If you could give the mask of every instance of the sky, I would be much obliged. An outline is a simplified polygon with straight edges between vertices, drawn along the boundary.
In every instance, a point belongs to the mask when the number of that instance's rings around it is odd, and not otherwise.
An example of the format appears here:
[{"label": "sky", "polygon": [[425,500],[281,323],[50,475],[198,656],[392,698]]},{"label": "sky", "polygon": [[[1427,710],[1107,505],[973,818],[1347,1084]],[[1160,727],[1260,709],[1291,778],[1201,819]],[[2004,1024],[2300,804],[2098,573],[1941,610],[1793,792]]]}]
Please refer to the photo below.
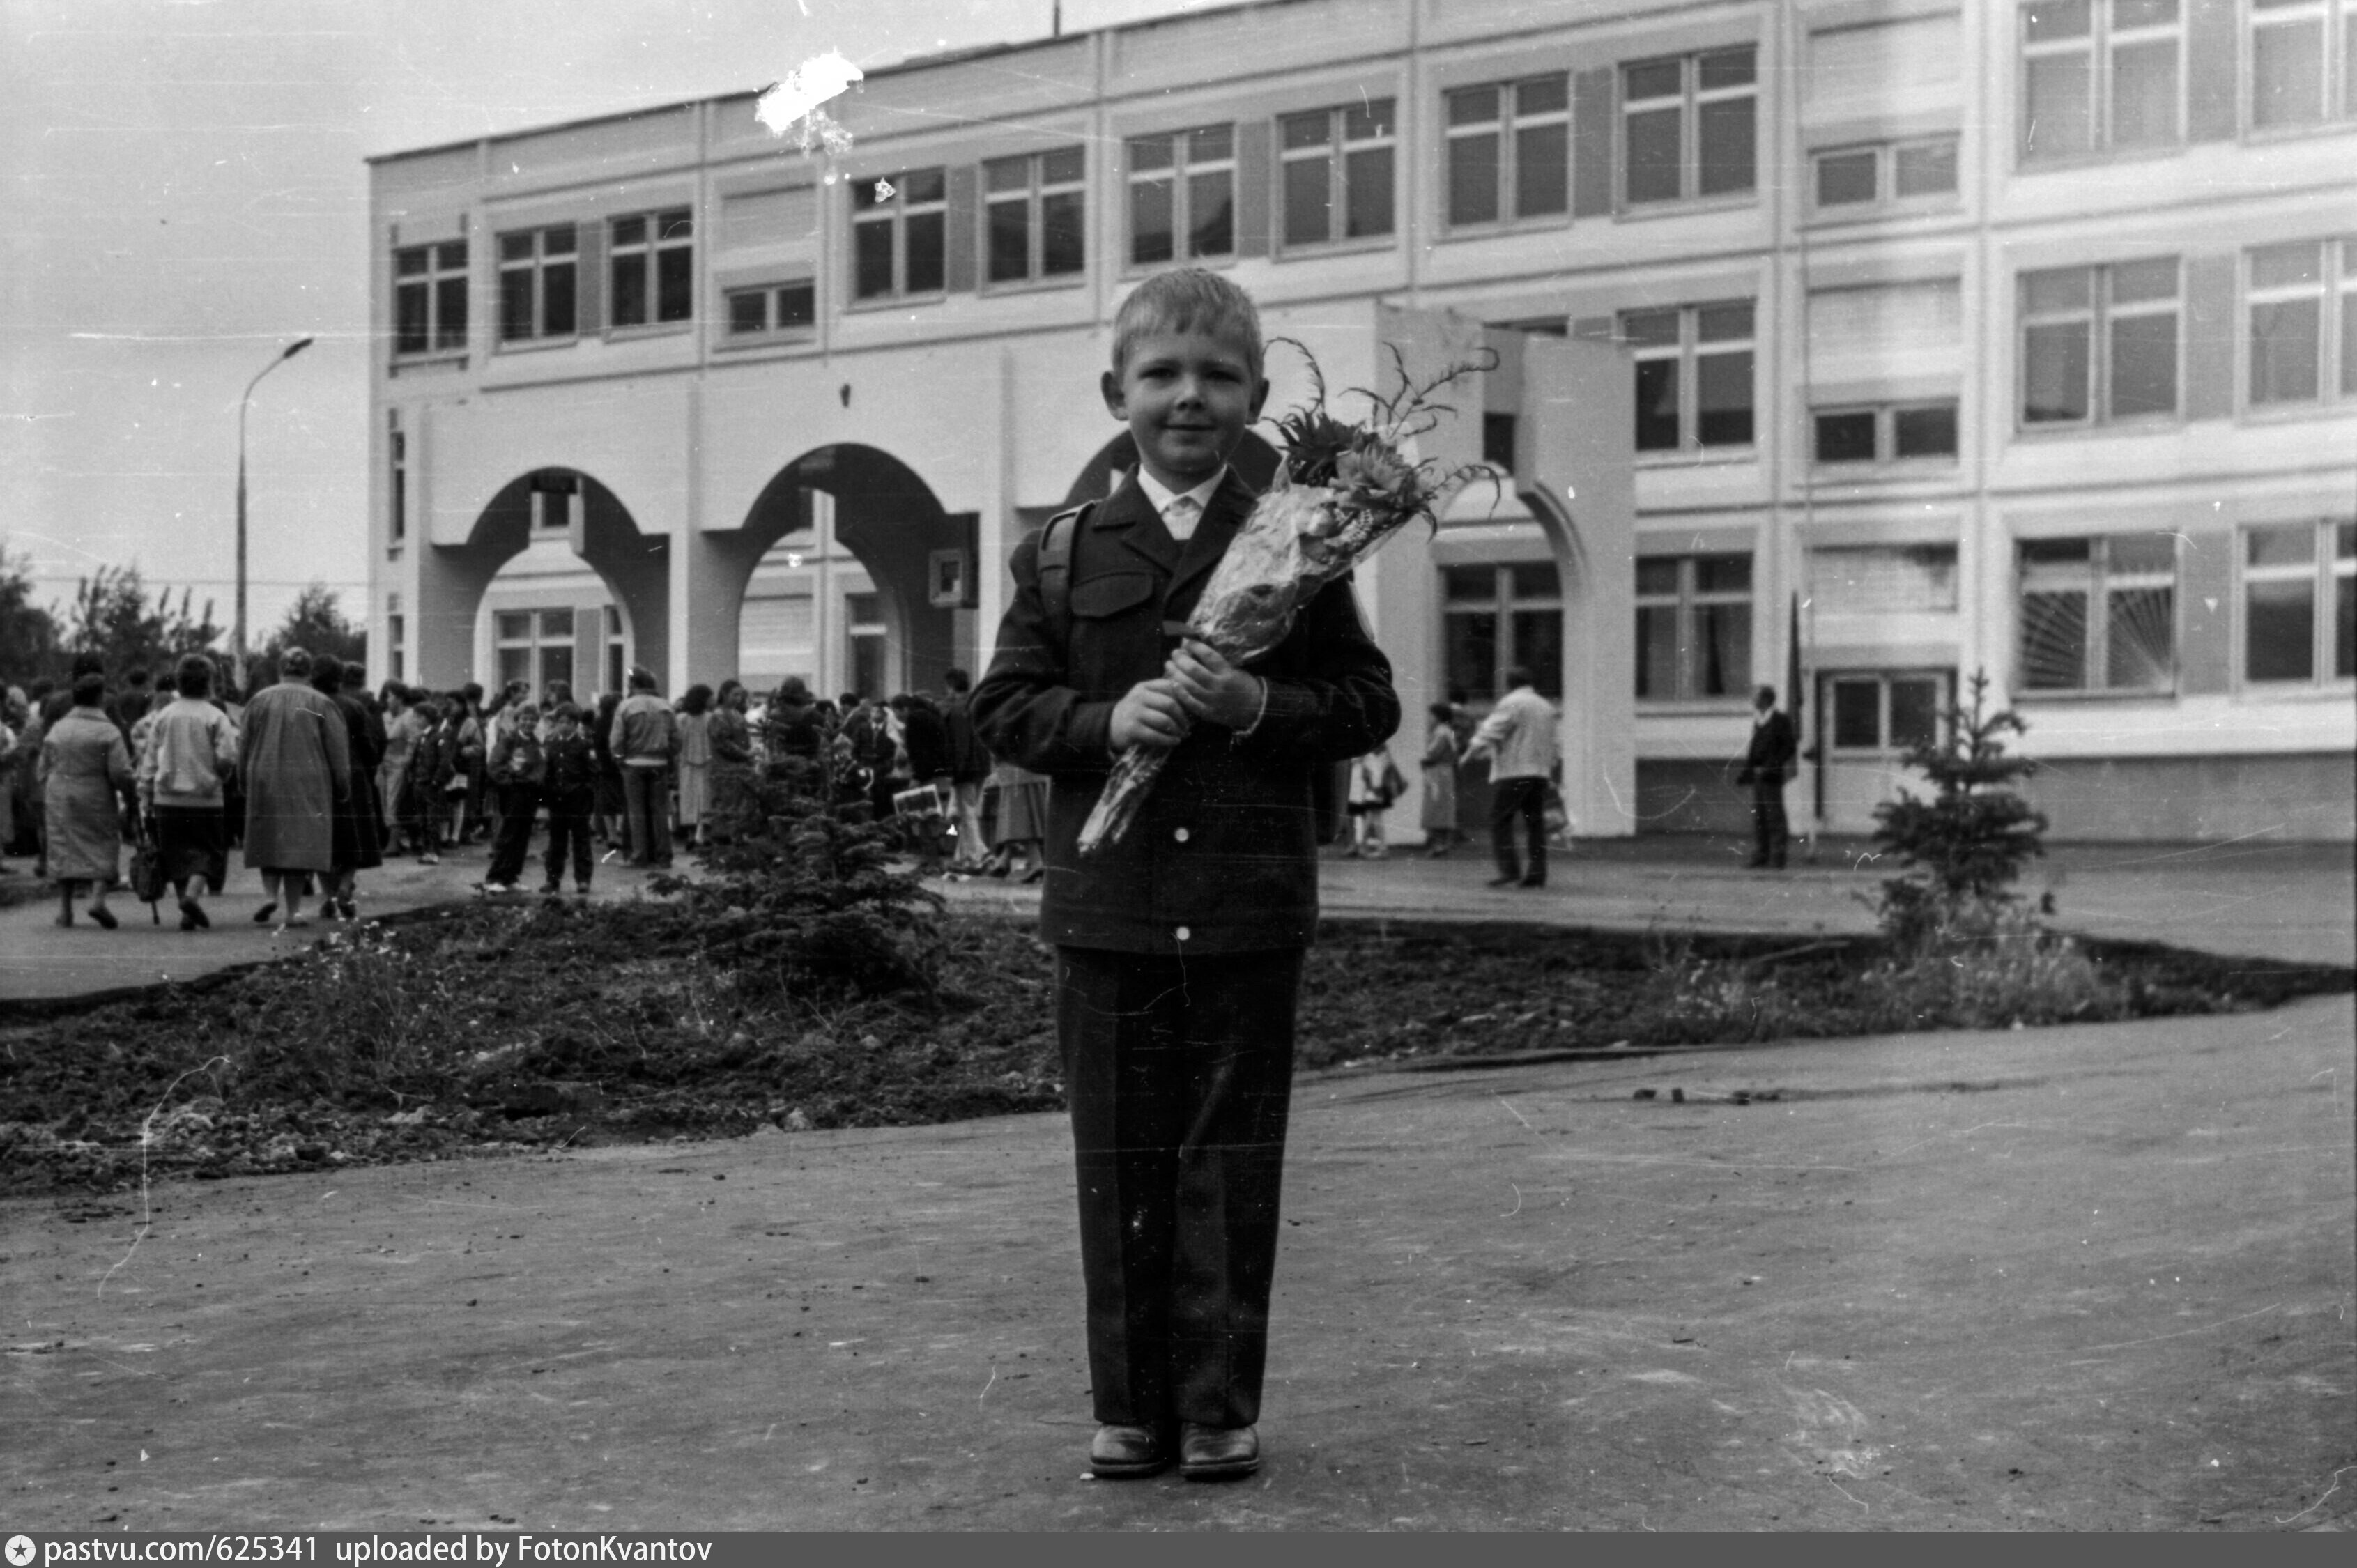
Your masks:
[{"label": "sky", "polygon": [[[834,48],[865,70],[936,50],[1048,37],[1051,0],[0,0],[0,550],[32,565],[38,603],[70,601],[77,579],[102,565],[136,565],[150,585],[214,599],[217,623],[229,626],[233,595],[239,402],[247,383],[297,338],[317,341],[262,381],[248,415],[249,620],[258,641],[311,580],[339,587],[355,618],[364,607],[368,417],[367,156],[636,107],[762,88],[812,56]],[[1214,7],[1233,0],[1062,0],[1065,32]]]}]

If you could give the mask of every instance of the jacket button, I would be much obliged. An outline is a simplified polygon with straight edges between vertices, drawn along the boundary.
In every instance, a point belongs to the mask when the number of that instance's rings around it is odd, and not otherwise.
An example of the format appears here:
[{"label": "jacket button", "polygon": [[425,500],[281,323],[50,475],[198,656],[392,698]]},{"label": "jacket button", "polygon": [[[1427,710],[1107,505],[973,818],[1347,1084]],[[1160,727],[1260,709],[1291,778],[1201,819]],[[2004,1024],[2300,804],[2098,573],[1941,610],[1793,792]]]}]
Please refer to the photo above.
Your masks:
[{"label": "jacket button", "polygon": [[1175,934],[1176,940],[1181,942],[1189,941],[1191,935],[1190,928],[1183,925],[1176,928]]},{"label": "jacket button", "polygon": [[1189,840],[1189,831],[1187,827],[1181,826],[1174,830],[1174,838],[1177,842],[1184,843]]}]

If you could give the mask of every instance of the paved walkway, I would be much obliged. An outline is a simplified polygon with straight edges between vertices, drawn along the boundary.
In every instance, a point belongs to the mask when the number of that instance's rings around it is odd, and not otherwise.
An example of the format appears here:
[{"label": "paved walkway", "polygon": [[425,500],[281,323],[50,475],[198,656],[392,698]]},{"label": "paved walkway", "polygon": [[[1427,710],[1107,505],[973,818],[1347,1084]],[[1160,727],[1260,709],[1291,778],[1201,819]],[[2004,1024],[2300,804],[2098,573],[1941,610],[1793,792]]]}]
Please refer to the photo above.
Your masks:
[{"label": "paved walkway", "polygon": [[[2352,1004],[2341,995],[2261,1014],[2042,1030],[1811,1042],[1632,1062],[1575,1062],[1436,1075],[1342,1069],[1297,1083],[1261,1477],[1230,1487],[1082,1480],[1087,1408],[1066,1126],[1053,1115],[158,1187],[151,1197],[0,1203],[8,1294],[0,1523],[9,1530],[497,1529],[2319,1529],[2356,1522]],[[1862,920],[1848,900],[1872,875],[1830,866],[1772,879],[1640,844],[1576,855],[1544,895],[1490,895],[1473,861],[1331,865],[1335,908],[1813,929]],[[2092,928],[2284,958],[2351,955],[2350,852],[2240,848],[2062,854],[2064,913]],[[1004,903],[987,883],[952,896]]]},{"label": "paved walkway", "polygon": [[[1812,932],[1871,930],[1870,902],[1884,875],[1862,844],[1827,844],[1781,875],[1745,871],[1738,844],[1693,836],[1592,842],[1556,858],[1545,890],[1490,889],[1487,857],[1466,848],[1441,861],[1409,853],[1379,863],[1328,858],[1321,886],[1328,913],[1357,917],[1520,920],[1620,928]],[[2062,926],[2100,934],[2307,961],[2357,963],[2357,853],[2350,846],[2247,843],[2223,845],[2060,846],[2034,871],[2034,884],[2054,889]],[[117,899],[124,924],[111,934],[84,922],[70,930],[55,928],[48,898],[0,911],[0,1000],[60,997],[195,977],[227,966],[264,961],[324,929],[278,937],[249,919],[261,902],[257,878],[240,870],[228,894],[212,902],[213,929],[183,935],[168,902],[160,926],[150,923],[146,907]],[[363,875],[363,914],[382,914],[468,897],[488,862],[478,845],[425,868],[405,861]],[[1039,891],[987,881],[937,885],[955,905],[1025,914],[1036,908]],[[608,899],[641,896],[647,877],[616,862],[597,868],[595,896]]]}]

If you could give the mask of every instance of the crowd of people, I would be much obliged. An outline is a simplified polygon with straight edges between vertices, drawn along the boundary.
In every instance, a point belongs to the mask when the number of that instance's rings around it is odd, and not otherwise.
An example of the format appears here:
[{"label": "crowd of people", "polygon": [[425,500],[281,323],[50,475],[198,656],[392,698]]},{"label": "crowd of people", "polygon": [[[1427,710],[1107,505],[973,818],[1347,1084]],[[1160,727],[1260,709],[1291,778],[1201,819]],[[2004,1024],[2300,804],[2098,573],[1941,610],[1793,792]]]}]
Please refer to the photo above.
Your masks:
[{"label": "crowd of people", "polygon": [[759,698],[734,678],[665,698],[651,671],[630,671],[627,691],[577,703],[566,682],[511,682],[490,696],[475,682],[439,692],[391,681],[370,692],[361,667],[294,647],[277,657],[274,681],[241,694],[223,662],[200,653],[180,659],[161,693],[144,669],[113,682],[96,657],[79,658],[66,684],[9,688],[0,715],[0,854],[25,856],[58,893],[58,923],[115,929],[126,854],[156,868],[188,932],[210,926],[206,901],[229,885],[232,850],[259,878],[264,900],[253,919],[282,929],[307,926],[307,900],[326,921],[358,919],[361,874],[403,856],[428,865],[471,845],[488,849],[483,895],[523,892],[539,835],[542,893],[587,897],[598,863],[668,867],[677,850],[728,842],[759,811],[753,779],[789,775],[821,779],[844,816],[883,821],[925,875],[1038,882],[1044,874],[1046,779],[990,757],[974,731],[965,671],[947,671],[942,693],[816,699],[796,676]]}]

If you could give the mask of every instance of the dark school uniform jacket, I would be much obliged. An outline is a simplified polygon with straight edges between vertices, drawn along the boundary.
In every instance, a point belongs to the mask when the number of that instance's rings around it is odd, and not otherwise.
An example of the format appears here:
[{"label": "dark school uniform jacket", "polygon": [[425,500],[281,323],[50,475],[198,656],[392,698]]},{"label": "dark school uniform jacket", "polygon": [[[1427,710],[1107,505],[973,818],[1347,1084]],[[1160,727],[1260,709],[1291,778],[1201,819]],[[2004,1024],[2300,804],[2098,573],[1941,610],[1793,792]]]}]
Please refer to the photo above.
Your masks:
[{"label": "dark school uniform jacket", "polygon": [[1124,840],[1082,860],[1076,840],[1113,764],[1108,741],[1113,708],[1135,682],[1159,677],[1183,622],[1256,496],[1232,470],[1185,544],[1173,541],[1133,477],[1091,511],[1072,542],[1068,637],[1055,638],[1039,591],[1037,535],[1019,545],[1011,563],[1017,591],[1000,625],[996,659],[971,697],[975,726],[993,755],[1049,777],[1050,803],[1040,936],[1058,945],[1146,953],[1202,955],[1307,947],[1318,917],[1314,771],[1363,754],[1394,734],[1401,716],[1388,661],[1366,631],[1347,578],[1316,595],[1278,648],[1246,668],[1268,682],[1267,707],[1248,735],[1200,721],[1176,750]]},{"label": "dark school uniform jacket", "polygon": [[543,796],[554,810],[586,816],[593,808],[599,764],[593,743],[587,734],[577,731],[571,737],[553,736],[544,744]]},{"label": "dark school uniform jacket", "polygon": [[1795,762],[1797,752],[1796,732],[1792,719],[1781,711],[1772,711],[1766,719],[1755,725],[1738,781],[1742,783],[1781,783]]}]

